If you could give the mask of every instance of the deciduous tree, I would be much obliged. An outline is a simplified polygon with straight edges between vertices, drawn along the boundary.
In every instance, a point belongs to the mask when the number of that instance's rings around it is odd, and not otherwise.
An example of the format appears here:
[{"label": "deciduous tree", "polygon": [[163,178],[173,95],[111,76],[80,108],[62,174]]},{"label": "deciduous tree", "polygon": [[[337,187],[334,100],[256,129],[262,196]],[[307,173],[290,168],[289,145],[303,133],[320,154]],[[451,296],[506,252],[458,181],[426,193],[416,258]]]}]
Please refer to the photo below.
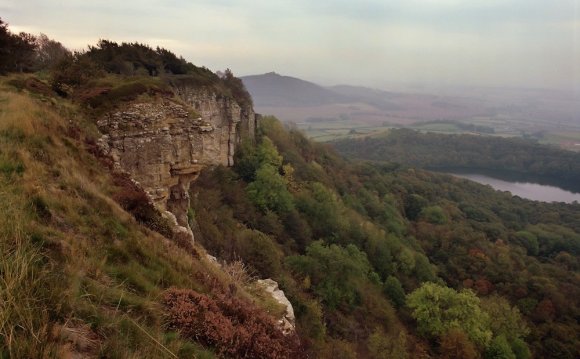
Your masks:
[{"label": "deciduous tree", "polygon": [[428,282],[407,296],[407,305],[412,311],[412,316],[416,319],[420,332],[429,337],[440,337],[452,329],[460,329],[468,335],[469,339],[481,348],[485,348],[491,339],[492,333],[489,327],[489,316],[480,307],[480,302],[476,295],[470,290],[455,291],[451,288]]}]

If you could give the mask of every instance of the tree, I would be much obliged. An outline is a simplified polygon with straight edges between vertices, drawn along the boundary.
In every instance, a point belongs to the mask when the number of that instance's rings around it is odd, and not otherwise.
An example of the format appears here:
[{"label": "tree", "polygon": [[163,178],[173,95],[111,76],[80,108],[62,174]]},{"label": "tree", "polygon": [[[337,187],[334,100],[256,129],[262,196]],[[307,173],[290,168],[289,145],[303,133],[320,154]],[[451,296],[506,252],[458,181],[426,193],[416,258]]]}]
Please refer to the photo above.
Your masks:
[{"label": "tree", "polygon": [[475,359],[479,357],[475,347],[464,332],[455,328],[448,331],[441,339],[440,345],[441,359]]},{"label": "tree", "polygon": [[309,191],[304,191],[297,197],[297,208],[304,214],[310,225],[315,238],[324,238],[335,237],[341,232],[342,226],[340,212],[340,204],[335,193],[317,181],[309,185]]},{"label": "tree", "polygon": [[309,279],[314,291],[329,308],[335,308],[342,304],[351,305],[356,305],[359,297],[358,284],[368,281],[377,282],[379,276],[374,273],[365,253],[352,244],[344,247],[334,244],[327,246],[321,241],[315,241],[306,250],[306,255],[288,257],[286,262],[292,271],[305,279]]},{"label": "tree", "polygon": [[511,348],[517,359],[530,359],[532,356],[530,351],[526,343],[521,339],[520,338],[516,338],[510,342]]},{"label": "tree", "polygon": [[271,210],[280,213],[289,213],[294,207],[293,199],[287,188],[286,180],[279,174],[276,168],[268,164],[260,167],[256,173],[256,180],[248,185],[247,190],[248,196],[253,203],[263,211]]},{"label": "tree", "polygon": [[6,69],[7,63],[9,60],[8,55],[9,57],[9,51],[11,40],[11,34],[8,29],[8,25],[0,19],[0,73],[3,73]]},{"label": "tree", "polygon": [[269,165],[275,168],[278,168],[282,166],[283,159],[279,152],[274,144],[268,137],[264,136],[261,141],[257,149],[256,154],[259,166]]},{"label": "tree", "polygon": [[222,80],[224,84],[230,91],[232,96],[243,108],[247,106],[252,106],[252,98],[251,96],[245,87],[241,79],[235,77],[230,69],[226,69]]},{"label": "tree", "polygon": [[251,182],[255,180],[256,171],[260,167],[260,163],[257,154],[257,146],[251,141],[247,139],[243,139],[239,145],[236,149],[235,153],[234,168],[236,172],[241,178],[247,182]]},{"label": "tree", "polygon": [[423,209],[428,203],[426,199],[421,196],[417,194],[411,194],[407,199],[405,205],[405,214],[409,219],[414,220],[418,218],[420,214]]},{"label": "tree", "polygon": [[384,286],[384,292],[395,306],[395,307],[399,308],[405,305],[405,293],[403,288],[400,282],[397,278],[393,276],[389,276],[386,280]]},{"label": "tree", "polygon": [[11,33],[8,28],[8,25],[0,19],[0,73],[13,72],[21,72],[30,71],[33,69],[36,46],[36,38],[30,34],[22,32],[16,35]]},{"label": "tree", "polygon": [[415,253],[415,262],[414,271],[417,278],[422,282],[431,281],[435,281],[436,277],[431,264],[430,263],[428,258],[424,255],[420,253]]},{"label": "tree", "polygon": [[240,253],[243,259],[254,268],[255,268],[262,277],[275,277],[281,272],[281,259],[282,255],[272,239],[264,233],[254,230],[245,230],[240,237]]},{"label": "tree", "polygon": [[490,328],[496,337],[502,335],[508,340],[511,341],[517,338],[525,338],[530,332],[529,328],[522,318],[519,310],[515,307],[510,306],[509,302],[504,298],[495,295],[481,300],[481,306],[488,314],[493,319],[490,323]]},{"label": "tree", "polygon": [[71,52],[67,49],[59,42],[51,39],[45,34],[41,34],[36,40],[37,47],[35,63],[35,67],[38,69],[48,69],[54,67],[58,63],[67,57],[72,56]]},{"label": "tree", "polygon": [[440,337],[452,329],[459,329],[465,332],[471,341],[481,348],[485,348],[493,336],[489,326],[489,316],[481,310],[479,298],[470,290],[464,290],[458,292],[450,288],[433,283],[427,282],[407,296],[407,305],[412,311],[412,315],[417,321],[419,332],[429,337]]},{"label": "tree", "polygon": [[411,274],[415,267],[415,257],[414,252],[410,249],[406,247],[403,247],[398,256],[398,262],[400,266],[401,271],[407,275]]},{"label": "tree", "polygon": [[502,335],[495,338],[494,339],[486,350],[484,355],[485,359],[516,359],[515,355],[512,351],[510,346],[505,336]]},{"label": "tree", "polygon": [[367,342],[367,346],[372,358],[381,359],[405,359],[409,357],[406,351],[407,341],[407,337],[404,331],[400,331],[397,335],[386,335],[381,328],[377,328],[368,338]]},{"label": "tree", "polygon": [[175,54],[168,50],[163,48],[157,47],[156,50],[157,55],[159,56],[164,68],[165,72],[173,74],[185,74],[192,69],[193,65],[189,63],[182,57],[177,57]]},{"label": "tree", "polygon": [[445,224],[448,220],[446,214],[440,206],[430,206],[422,209],[419,215],[420,218],[430,223],[435,224]]},{"label": "tree", "polygon": [[534,234],[527,231],[517,231],[514,236],[517,242],[526,248],[528,254],[536,256],[539,252],[539,243],[537,238]]}]

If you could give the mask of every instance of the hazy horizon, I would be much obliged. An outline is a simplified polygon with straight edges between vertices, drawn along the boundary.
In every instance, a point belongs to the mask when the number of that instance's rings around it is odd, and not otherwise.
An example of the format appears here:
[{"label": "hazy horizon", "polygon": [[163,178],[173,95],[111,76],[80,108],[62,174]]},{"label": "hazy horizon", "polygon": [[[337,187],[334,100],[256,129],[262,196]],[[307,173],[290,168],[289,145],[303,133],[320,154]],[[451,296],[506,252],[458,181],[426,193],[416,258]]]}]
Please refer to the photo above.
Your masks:
[{"label": "hazy horizon", "polygon": [[580,93],[580,0],[563,0],[556,2],[537,0],[425,0],[385,1],[373,0],[353,1],[339,0],[324,2],[273,0],[258,4],[248,0],[187,1],[173,0],[160,2],[127,0],[121,3],[108,0],[95,3],[77,0],[62,2],[56,1],[0,0],[0,13],[12,30],[46,34],[73,49],[84,49],[102,38],[117,41],[134,41],[167,48],[197,65],[205,66],[215,71],[230,68],[238,76],[275,72],[312,81],[324,85],[349,84],[386,89],[401,86],[445,87],[450,86],[555,89],[573,93],[577,100]]}]

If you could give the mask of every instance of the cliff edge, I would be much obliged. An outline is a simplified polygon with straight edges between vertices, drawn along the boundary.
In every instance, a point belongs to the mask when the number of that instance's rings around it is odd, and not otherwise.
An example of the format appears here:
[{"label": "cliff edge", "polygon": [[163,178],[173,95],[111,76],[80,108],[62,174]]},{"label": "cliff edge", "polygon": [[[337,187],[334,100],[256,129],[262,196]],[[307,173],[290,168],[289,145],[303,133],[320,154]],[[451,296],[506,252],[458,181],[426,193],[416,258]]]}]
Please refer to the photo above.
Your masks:
[{"label": "cliff edge", "polygon": [[190,204],[189,188],[204,167],[216,165],[233,166],[235,148],[243,138],[253,139],[255,135],[256,123],[259,116],[255,114],[251,104],[240,104],[233,98],[221,95],[207,88],[183,85],[173,88],[174,95],[164,94],[125,103],[101,116],[96,123],[102,134],[98,144],[101,152],[112,160],[114,169],[126,172],[143,188],[157,208],[175,224],[174,236],[180,236],[193,241],[193,234],[188,222],[187,212]]}]

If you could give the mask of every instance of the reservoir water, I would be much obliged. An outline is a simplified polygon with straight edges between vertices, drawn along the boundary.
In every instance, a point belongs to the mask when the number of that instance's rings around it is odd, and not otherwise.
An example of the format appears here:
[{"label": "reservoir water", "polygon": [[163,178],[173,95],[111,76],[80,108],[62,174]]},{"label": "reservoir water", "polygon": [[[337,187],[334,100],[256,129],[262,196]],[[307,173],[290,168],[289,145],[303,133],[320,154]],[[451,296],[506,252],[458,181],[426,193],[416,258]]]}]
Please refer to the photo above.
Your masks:
[{"label": "reservoir water", "polygon": [[560,202],[571,203],[575,201],[580,202],[580,193],[576,193],[554,186],[535,183],[531,183],[523,181],[509,181],[496,178],[485,175],[469,173],[453,173],[449,172],[449,174],[459,177],[468,179],[483,184],[488,185],[497,190],[512,192],[512,195],[532,200],[547,202]]}]

